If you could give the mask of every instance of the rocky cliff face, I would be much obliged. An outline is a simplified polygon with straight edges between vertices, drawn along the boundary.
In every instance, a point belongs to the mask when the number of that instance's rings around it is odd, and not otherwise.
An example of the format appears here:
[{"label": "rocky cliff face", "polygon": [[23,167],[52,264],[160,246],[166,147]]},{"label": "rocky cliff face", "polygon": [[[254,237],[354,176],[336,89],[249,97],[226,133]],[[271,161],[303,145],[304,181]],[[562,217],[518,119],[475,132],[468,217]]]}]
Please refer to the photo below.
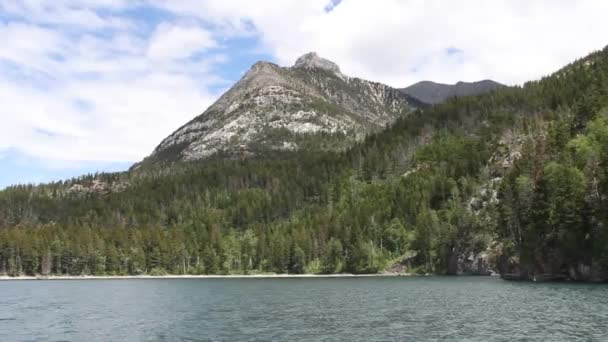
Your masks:
[{"label": "rocky cliff face", "polygon": [[367,134],[378,130],[423,104],[398,90],[382,84],[345,76],[336,64],[320,57],[315,53],[309,53],[300,57],[292,67],[283,67],[267,62],[256,62],[239,81],[202,114],[180,128],[161,142],[147,161],[186,161],[202,159],[221,151],[230,154],[253,154],[263,150],[289,150],[305,148],[334,150],[344,148]]}]

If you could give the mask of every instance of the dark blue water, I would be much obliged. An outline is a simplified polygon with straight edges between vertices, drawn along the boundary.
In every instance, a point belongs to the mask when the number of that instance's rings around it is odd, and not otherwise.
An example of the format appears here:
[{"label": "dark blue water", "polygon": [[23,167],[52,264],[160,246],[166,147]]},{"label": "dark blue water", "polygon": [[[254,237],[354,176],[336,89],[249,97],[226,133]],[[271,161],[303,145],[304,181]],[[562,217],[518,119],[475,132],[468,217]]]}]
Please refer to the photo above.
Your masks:
[{"label": "dark blue water", "polygon": [[314,341],[431,341],[439,340],[470,341],[512,341],[516,340],[555,341],[608,341],[608,285],[515,283],[486,277],[441,277],[401,278],[382,278],[310,279],[228,279],[0,281],[0,341],[238,341],[242,340],[271,341],[309,340]]}]

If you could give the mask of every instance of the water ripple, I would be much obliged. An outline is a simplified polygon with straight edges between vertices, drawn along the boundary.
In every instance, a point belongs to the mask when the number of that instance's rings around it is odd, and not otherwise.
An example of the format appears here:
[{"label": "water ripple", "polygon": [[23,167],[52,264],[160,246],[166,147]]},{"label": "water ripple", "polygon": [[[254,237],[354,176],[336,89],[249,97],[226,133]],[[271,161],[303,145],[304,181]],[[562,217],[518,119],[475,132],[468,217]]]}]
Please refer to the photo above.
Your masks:
[{"label": "water ripple", "polygon": [[359,341],[521,341],[537,340],[558,341],[608,341],[608,285],[511,283],[492,278],[474,278],[425,277],[411,278],[305,279],[147,280],[20,282],[0,283],[2,302],[0,306],[0,341],[64,340],[71,341],[282,341],[299,340],[332,341],[338,340]]}]

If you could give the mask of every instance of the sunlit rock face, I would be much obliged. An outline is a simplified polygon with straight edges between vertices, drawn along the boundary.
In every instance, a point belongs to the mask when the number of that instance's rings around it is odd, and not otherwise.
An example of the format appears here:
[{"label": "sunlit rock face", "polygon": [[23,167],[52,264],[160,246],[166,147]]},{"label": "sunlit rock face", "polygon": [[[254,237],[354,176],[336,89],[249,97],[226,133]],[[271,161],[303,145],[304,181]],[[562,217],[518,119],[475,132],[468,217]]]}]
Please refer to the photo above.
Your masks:
[{"label": "sunlit rock face", "polygon": [[335,63],[326,59],[319,57],[314,51],[309,53],[305,54],[298,58],[295,63],[293,67],[296,68],[317,68],[326,70],[332,72],[336,74],[341,74],[339,66]]},{"label": "sunlit rock face", "polygon": [[282,67],[269,62],[257,62],[246,72],[244,76],[203,113],[184,125],[161,142],[147,161],[154,162],[199,160],[220,152],[239,155],[260,153],[271,150],[292,150],[304,148],[327,150],[343,149],[370,133],[378,130],[423,104],[404,93],[385,85],[343,75],[338,65],[311,52],[300,57],[292,67]]}]

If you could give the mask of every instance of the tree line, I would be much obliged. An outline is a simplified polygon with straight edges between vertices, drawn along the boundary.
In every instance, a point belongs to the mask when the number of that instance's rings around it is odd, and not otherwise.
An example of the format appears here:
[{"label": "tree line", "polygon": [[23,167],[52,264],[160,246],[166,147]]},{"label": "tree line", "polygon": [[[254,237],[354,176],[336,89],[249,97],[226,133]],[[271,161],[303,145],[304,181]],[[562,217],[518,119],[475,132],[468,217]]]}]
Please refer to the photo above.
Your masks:
[{"label": "tree line", "polygon": [[0,274],[185,274],[378,272],[407,256],[411,257],[411,272],[455,273],[452,260],[491,249],[496,252],[497,263],[504,272],[585,274],[590,266],[599,272],[608,266],[605,207],[608,142],[608,49],[603,49],[544,78],[518,87],[501,88],[484,95],[455,98],[399,119],[395,124],[342,152],[311,150],[261,153],[257,158],[235,159],[220,155],[204,161],[135,168],[125,173],[89,175],[67,181],[38,185],[16,185],[0,192]]}]

